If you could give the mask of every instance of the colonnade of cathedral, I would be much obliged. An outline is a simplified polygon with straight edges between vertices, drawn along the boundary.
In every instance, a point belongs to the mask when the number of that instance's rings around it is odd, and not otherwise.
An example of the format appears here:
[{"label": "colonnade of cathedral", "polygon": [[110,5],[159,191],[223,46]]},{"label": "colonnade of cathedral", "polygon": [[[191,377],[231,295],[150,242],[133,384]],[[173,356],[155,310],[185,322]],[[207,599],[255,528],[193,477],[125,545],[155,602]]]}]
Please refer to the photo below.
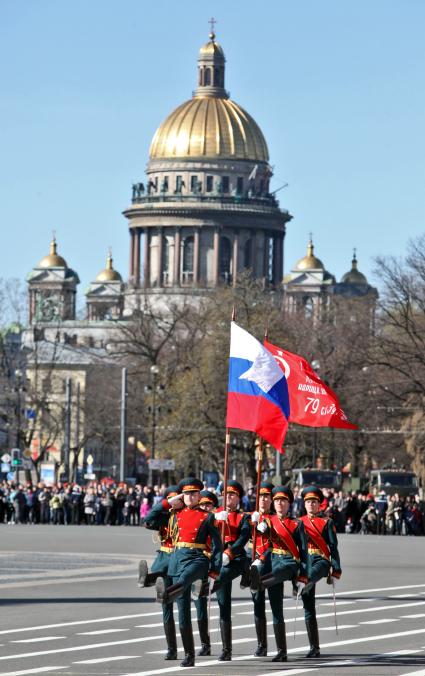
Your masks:
[{"label": "colonnade of cathedral", "polygon": [[134,227],[130,229],[130,282],[137,287],[142,286],[146,288],[186,286],[215,287],[221,284],[232,284],[236,287],[238,274],[245,269],[251,269],[254,278],[261,278],[276,286],[282,281],[283,269],[283,243],[284,233],[262,230],[249,231],[238,229],[225,229],[218,227],[180,227],[172,228],[168,227],[146,228]]}]

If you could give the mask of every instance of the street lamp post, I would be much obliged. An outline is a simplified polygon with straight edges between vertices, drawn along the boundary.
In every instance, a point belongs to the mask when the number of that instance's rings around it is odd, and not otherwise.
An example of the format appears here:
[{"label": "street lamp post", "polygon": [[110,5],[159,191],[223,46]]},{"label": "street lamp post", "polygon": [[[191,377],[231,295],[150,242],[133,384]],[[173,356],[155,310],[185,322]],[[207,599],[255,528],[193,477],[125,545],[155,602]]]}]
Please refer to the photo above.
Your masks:
[{"label": "street lamp post", "polygon": [[[317,429],[315,426],[313,429],[313,439],[312,462],[312,466],[314,470],[316,466],[317,454]],[[318,360],[314,359],[311,363],[313,369],[317,374],[320,369],[320,363]]]},{"label": "street lamp post", "polygon": [[[17,399],[16,400],[17,404],[17,408],[16,412],[17,416],[16,421],[16,437],[15,441],[16,445],[16,448],[21,449],[21,397],[22,377],[23,373],[20,369],[16,369],[14,375],[15,375]],[[18,483],[19,473],[19,466],[17,466],[15,476],[15,483]]]},{"label": "street lamp post", "polygon": [[[151,441],[151,460],[155,460],[156,429],[156,399],[157,377],[159,373],[159,367],[154,363],[150,368],[150,372],[152,380],[152,418]],[[152,468],[150,465],[149,470],[149,477],[148,482],[150,486],[152,483]]]}]

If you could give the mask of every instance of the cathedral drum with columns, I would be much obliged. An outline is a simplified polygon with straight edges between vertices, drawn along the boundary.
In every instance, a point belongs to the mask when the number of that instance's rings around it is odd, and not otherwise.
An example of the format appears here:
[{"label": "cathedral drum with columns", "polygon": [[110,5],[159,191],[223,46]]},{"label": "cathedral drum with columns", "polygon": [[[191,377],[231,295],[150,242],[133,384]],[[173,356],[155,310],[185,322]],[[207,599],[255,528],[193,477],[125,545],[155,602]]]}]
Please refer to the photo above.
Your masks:
[{"label": "cathedral drum with columns", "polygon": [[286,224],[291,218],[289,213],[280,209],[276,198],[270,191],[271,169],[266,141],[254,119],[242,108],[230,99],[225,87],[225,56],[212,31],[208,43],[201,48],[198,60],[198,85],[192,98],[175,109],[158,128],[151,143],[146,182],[133,185],[132,204],[123,212],[129,222],[130,236],[130,273],[125,305],[127,312],[136,305],[141,293],[155,302],[171,295],[175,298],[196,295],[221,284],[236,284],[238,275],[248,268],[254,277],[272,285],[281,284],[283,274],[283,244]]}]

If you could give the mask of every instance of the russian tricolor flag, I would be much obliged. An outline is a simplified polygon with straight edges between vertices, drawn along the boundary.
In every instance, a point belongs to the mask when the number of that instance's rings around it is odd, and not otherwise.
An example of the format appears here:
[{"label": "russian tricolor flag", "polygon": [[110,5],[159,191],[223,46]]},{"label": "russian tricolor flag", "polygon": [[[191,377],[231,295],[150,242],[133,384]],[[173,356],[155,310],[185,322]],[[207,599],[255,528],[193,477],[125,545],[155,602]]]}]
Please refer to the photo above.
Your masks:
[{"label": "russian tricolor flag", "polygon": [[227,427],[248,430],[256,433],[277,449],[281,449],[285,438],[290,411],[288,388],[284,374],[269,351],[250,334],[232,321],[231,326],[231,336],[227,410]]}]

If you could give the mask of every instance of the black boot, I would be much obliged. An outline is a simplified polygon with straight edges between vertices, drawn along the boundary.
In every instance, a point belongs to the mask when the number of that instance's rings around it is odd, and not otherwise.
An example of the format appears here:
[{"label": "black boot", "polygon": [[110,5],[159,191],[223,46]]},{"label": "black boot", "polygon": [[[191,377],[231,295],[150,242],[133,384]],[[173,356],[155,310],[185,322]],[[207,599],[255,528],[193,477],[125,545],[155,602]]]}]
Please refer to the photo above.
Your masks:
[{"label": "black boot", "polygon": [[286,632],[285,627],[285,622],[273,625],[274,629],[276,644],[278,651],[276,655],[272,660],[272,662],[286,662],[287,660]]},{"label": "black boot", "polygon": [[311,658],[320,657],[320,651],[319,640],[318,627],[316,618],[311,618],[313,619],[306,620],[306,625],[310,646],[310,650],[306,657],[307,658]]},{"label": "black boot", "polygon": [[185,667],[191,667],[195,666],[195,652],[193,634],[192,629],[192,625],[190,624],[186,626],[180,626],[180,632],[185,653],[185,657],[180,666]]},{"label": "black boot", "polygon": [[263,657],[267,656],[267,623],[265,617],[255,617],[255,625],[258,645],[257,649],[254,654],[255,657]]},{"label": "black boot", "polygon": [[197,652],[198,656],[207,656],[211,655],[211,646],[210,637],[208,629],[208,619],[198,620],[198,625],[201,644],[201,649]]},{"label": "black boot", "polygon": [[252,592],[260,591],[261,587],[261,578],[259,570],[257,566],[252,565],[250,569],[250,588]]},{"label": "black boot", "polygon": [[148,563],[144,560],[139,561],[139,570],[138,587],[140,588],[149,587],[155,585],[156,581],[158,577],[162,576],[162,573],[159,572],[155,573],[148,573]]},{"label": "black boot", "polygon": [[242,589],[249,588],[250,586],[251,579],[250,570],[250,566],[248,565],[247,564],[241,576],[240,583],[240,588]]},{"label": "black boot", "polygon": [[182,595],[184,590],[183,585],[177,584],[166,587],[164,579],[162,577],[158,577],[156,581],[156,586],[157,602],[164,604],[170,604],[177,600]]},{"label": "black boot", "polygon": [[165,660],[177,660],[177,646],[175,625],[174,618],[164,624],[164,631],[166,639],[167,645],[167,652],[164,657]]},{"label": "black boot", "polygon": [[231,621],[227,622],[227,621],[220,620],[220,629],[223,649],[219,657],[219,661],[231,661],[232,655],[232,626]]}]

